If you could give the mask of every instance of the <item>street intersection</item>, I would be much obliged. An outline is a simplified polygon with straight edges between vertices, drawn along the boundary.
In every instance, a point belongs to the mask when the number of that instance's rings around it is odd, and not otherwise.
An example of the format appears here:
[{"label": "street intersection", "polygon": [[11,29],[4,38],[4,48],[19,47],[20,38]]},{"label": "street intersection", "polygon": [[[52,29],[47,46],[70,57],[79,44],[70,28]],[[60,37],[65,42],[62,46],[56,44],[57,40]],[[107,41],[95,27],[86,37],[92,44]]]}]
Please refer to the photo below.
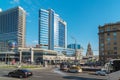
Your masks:
[{"label": "street intersection", "polygon": [[7,76],[8,72],[12,71],[13,70],[15,69],[0,69],[0,80],[106,80],[107,78],[107,76],[99,76],[92,74],[91,74],[88,72],[76,73],[72,73],[61,71],[57,68],[45,68],[41,69],[31,69],[32,73],[33,71],[33,76],[26,78],[21,78],[23,79],[9,77]]}]

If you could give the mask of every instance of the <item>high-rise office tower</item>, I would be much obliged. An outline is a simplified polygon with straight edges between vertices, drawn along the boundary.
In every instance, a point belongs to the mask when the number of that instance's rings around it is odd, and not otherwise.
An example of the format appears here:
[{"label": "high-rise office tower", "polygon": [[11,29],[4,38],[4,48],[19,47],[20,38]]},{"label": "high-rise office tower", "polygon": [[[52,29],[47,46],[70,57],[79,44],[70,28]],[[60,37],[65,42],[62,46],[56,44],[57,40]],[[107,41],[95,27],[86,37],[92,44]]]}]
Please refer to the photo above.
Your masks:
[{"label": "high-rise office tower", "polygon": [[24,9],[18,6],[19,7],[12,8],[5,11],[1,11],[0,14],[0,51],[5,51],[9,50],[10,46],[11,48],[15,47],[19,48],[17,47],[23,47],[21,48],[25,47],[25,39],[26,23],[26,13]]},{"label": "high-rise office tower", "polygon": [[39,39],[38,41],[40,42],[38,42],[40,46],[40,48],[48,49],[53,50],[54,50],[55,46],[56,47],[66,48],[67,42],[67,31],[66,22],[61,19],[59,15],[55,13],[52,9],[44,10],[45,9],[40,9],[39,12]]}]

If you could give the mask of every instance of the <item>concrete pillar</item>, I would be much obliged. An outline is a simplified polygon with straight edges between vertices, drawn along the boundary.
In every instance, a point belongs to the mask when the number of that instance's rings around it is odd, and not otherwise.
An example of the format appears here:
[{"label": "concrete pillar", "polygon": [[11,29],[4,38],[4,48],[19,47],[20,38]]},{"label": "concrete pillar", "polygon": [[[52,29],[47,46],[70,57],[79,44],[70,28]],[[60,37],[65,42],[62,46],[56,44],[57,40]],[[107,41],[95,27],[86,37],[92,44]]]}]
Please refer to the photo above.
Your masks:
[{"label": "concrete pillar", "polygon": [[31,63],[35,62],[34,61],[34,52],[32,48],[31,49]]},{"label": "concrete pillar", "polygon": [[7,52],[5,55],[5,64],[7,64]]},{"label": "concrete pillar", "polygon": [[20,65],[22,61],[22,51],[19,52],[20,56]]}]

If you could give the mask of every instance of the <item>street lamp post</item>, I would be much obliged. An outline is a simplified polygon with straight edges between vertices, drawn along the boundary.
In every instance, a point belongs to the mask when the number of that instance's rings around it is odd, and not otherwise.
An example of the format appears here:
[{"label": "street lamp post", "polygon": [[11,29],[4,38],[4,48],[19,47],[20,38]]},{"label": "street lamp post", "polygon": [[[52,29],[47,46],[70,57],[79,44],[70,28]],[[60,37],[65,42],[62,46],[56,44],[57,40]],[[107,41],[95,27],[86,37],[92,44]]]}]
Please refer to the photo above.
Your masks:
[{"label": "street lamp post", "polygon": [[19,52],[20,56],[20,61],[19,59],[20,63],[19,61],[20,65],[22,62],[22,51]]}]

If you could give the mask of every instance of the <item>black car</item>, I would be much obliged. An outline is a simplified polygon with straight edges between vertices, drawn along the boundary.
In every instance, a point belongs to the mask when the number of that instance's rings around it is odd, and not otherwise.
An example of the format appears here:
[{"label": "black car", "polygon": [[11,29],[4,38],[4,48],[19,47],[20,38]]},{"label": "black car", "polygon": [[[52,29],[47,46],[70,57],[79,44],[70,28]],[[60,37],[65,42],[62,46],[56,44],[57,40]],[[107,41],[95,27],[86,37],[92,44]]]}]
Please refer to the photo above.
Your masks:
[{"label": "black car", "polygon": [[32,72],[26,69],[18,69],[13,71],[8,73],[9,78],[10,77],[14,77],[25,78],[33,75]]}]

